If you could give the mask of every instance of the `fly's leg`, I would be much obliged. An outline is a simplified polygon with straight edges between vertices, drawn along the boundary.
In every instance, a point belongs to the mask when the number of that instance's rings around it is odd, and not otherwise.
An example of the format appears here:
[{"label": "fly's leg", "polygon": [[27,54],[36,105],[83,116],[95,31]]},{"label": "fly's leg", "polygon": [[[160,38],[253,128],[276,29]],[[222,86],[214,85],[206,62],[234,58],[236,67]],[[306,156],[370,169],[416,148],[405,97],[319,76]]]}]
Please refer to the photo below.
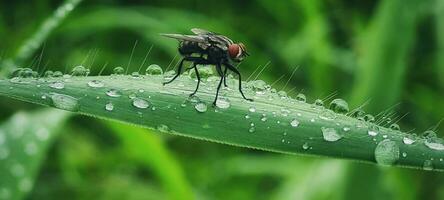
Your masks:
[{"label": "fly's leg", "polygon": [[190,94],[190,96],[191,96],[195,95],[198,90],[200,82],[201,81],[199,73],[197,68],[197,64],[195,63],[194,63],[192,68],[194,68],[198,82],[197,81],[197,85],[193,93]]},{"label": "fly's leg", "polygon": [[[218,100],[219,91],[221,87],[222,83],[224,79],[224,78],[223,74],[220,74],[221,78],[218,85],[216,93],[216,96],[213,102],[213,106],[216,106],[217,98]],[[221,65],[218,63],[216,66],[216,70],[221,71]]]},{"label": "fly's leg", "polygon": [[239,71],[234,67],[228,63],[224,62],[226,63],[223,63],[226,67],[238,75],[239,85],[239,91],[244,99],[249,101],[253,101],[253,99],[247,98],[245,96],[242,90],[242,86],[241,83],[242,85],[241,75]]},{"label": "fly's leg", "polygon": [[224,70],[223,74],[224,78],[224,86],[227,87],[228,87],[227,82],[226,84],[227,74],[227,69],[229,68],[225,67]]},{"label": "fly's leg", "polygon": [[187,57],[183,57],[178,66],[176,75],[170,80],[166,82],[163,82],[163,85],[169,84],[169,83],[173,82],[176,78],[180,76],[182,69],[184,61],[188,58]]}]

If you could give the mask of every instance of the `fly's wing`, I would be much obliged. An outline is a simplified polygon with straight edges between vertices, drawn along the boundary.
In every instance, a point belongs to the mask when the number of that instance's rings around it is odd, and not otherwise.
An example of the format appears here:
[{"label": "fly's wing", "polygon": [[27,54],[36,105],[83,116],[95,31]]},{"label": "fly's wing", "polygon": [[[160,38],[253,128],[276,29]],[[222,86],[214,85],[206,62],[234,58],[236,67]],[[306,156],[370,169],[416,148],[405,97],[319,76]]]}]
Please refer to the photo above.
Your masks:
[{"label": "fly's wing", "polygon": [[161,35],[170,38],[176,39],[180,41],[188,41],[202,43],[207,43],[207,42],[206,38],[198,35],[190,35],[172,34],[159,34]]},{"label": "fly's wing", "polygon": [[232,40],[225,36],[209,31],[202,29],[196,28],[194,28],[190,30],[198,36],[199,36],[207,38],[209,42],[214,44],[216,46],[224,50],[228,50],[228,46],[234,43]]}]

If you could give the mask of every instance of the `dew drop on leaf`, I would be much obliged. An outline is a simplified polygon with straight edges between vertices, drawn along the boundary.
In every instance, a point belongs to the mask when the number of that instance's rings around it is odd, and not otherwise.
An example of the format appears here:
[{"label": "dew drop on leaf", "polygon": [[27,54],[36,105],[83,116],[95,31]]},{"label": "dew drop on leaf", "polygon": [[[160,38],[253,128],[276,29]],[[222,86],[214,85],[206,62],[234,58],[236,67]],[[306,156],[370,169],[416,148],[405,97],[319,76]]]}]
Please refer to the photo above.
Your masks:
[{"label": "dew drop on leaf", "polygon": [[120,67],[116,67],[113,69],[113,73],[116,75],[123,75],[125,72],[124,68],[119,66]]},{"label": "dew drop on leaf", "polygon": [[298,101],[302,102],[306,102],[306,96],[304,94],[301,93],[297,94],[297,95],[295,99]]},{"label": "dew drop on leaf", "polygon": [[144,109],[148,108],[150,106],[149,102],[143,99],[135,97],[135,98],[132,99],[132,105],[137,108]]},{"label": "dew drop on leaf", "polygon": [[397,131],[401,130],[400,129],[400,126],[398,124],[394,123],[390,125],[390,129]]},{"label": "dew drop on leaf", "polygon": [[81,66],[78,66],[74,67],[72,71],[71,70],[71,75],[74,76],[87,76],[89,74],[90,70],[86,68],[85,67],[80,65]]},{"label": "dew drop on leaf", "polygon": [[95,88],[99,88],[104,87],[104,83],[102,81],[98,80],[93,80],[88,82],[88,86]]},{"label": "dew drop on leaf", "polygon": [[78,99],[75,98],[71,96],[62,94],[53,93],[51,96],[51,99],[54,107],[64,110],[71,111],[78,111],[79,108]]},{"label": "dew drop on leaf", "polygon": [[112,97],[118,97],[122,96],[122,94],[119,90],[115,89],[110,89],[106,91],[106,95]]},{"label": "dew drop on leaf", "polygon": [[162,69],[159,65],[155,64],[152,64],[148,66],[146,70],[146,75],[159,75],[163,74],[163,70]]},{"label": "dew drop on leaf", "polygon": [[413,136],[407,135],[408,136],[404,136],[403,139],[403,143],[407,145],[410,145],[414,143],[415,141]]},{"label": "dew drop on leaf", "polygon": [[398,146],[395,142],[388,139],[382,140],[384,141],[379,142],[375,149],[374,153],[375,155],[375,159],[378,164],[385,165],[391,165],[395,163],[399,158],[400,151]]},{"label": "dew drop on leaf", "polygon": [[343,137],[340,135],[339,135],[337,131],[333,128],[328,128],[322,127],[321,129],[323,136],[324,140],[331,142],[334,142],[339,140]]},{"label": "dew drop on leaf", "polygon": [[292,121],[290,123],[291,126],[294,127],[298,127],[300,123],[297,119],[292,119]]},{"label": "dew drop on leaf", "polygon": [[256,112],[256,108],[253,106],[252,105],[249,109],[250,112]]},{"label": "dew drop on leaf", "polygon": [[113,111],[114,109],[114,105],[110,102],[105,105],[105,110],[109,111]]},{"label": "dew drop on leaf", "polygon": [[207,106],[204,102],[200,102],[196,104],[195,107],[195,108],[198,112],[203,113],[207,111]]},{"label": "dew drop on leaf", "polygon": [[65,86],[64,82],[60,81],[53,81],[55,82],[51,82],[48,86],[55,89],[63,89]]},{"label": "dew drop on leaf", "polygon": [[308,143],[304,143],[302,146],[303,149],[305,150],[309,149],[309,147]]},{"label": "dew drop on leaf", "polygon": [[432,138],[429,138],[424,141],[424,144],[431,149],[436,150],[440,150],[440,151],[444,150],[444,145],[442,139],[440,139],[436,137]]},{"label": "dew drop on leaf", "polygon": [[373,136],[377,136],[379,133],[379,127],[375,125],[370,125],[370,127],[368,129],[368,135]]},{"label": "dew drop on leaf", "polygon": [[217,102],[216,100],[216,105],[218,108],[225,109],[229,108],[231,104],[230,105],[230,100],[228,98],[222,97],[220,98],[218,98]]},{"label": "dew drop on leaf", "polygon": [[341,99],[334,99],[330,104],[330,109],[337,113],[345,113],[349,112],[349,109],[348,104],[345,100]]}]

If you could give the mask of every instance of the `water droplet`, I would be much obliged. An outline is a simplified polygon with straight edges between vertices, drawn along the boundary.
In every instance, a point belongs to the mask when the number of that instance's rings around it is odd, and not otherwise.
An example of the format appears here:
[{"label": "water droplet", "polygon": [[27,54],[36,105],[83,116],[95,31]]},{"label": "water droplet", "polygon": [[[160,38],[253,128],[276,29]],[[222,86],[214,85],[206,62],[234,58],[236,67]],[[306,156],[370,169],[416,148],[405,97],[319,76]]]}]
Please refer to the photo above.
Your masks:
[{"label": "water droplet", "polygon": [[266,89],[269,88],[265,82],[261,80],[254,80],[256,81],[252,81],[248,84],[251,85],[252,89],[256,94],[260,95],[265,94]]},{"label": "water droplet", "polygon": [[51,96],[51,99],[54,107],[64,110],[71,111],[77,111],[79,108],[78,99],[74,98],[74,97],[62,94],[53,93]]},{"label": "water droplet", "polygon": [[336,119],[337,116],[336,113],[331,110],[324,109],[326,110],[321,111],[319,115],[320,120],[321,119],[330,121]]},{"label": "water droplet", "polygon": [[113,73],[116,75],[123,75],[125,72],[124,68],[119,66],[120,67],[116,67],[113,69]]},{"label": "water droplet", "polygon": [[132,105],[137,108],[144,109],[148,108],[150,105],[151,104],[147,101],[143,99],[135,97],[136,98],[131,99],[134,101],[132,101]]},{"label": "water droplet", "polygon": [[165,124],[161,124],[157,126],[156,129],[161,132],[164,133],[169,133],[170,132],[170,128],[166,125]]},{"label": "water droplet", "polygon": [[250,117],[247,113],[245,116],[245,119],[250,119]]},{"label": "water droplet", "polygon": [[44,77],[49,78],[53,77],[54,72],[50,70],[49,70],[44,73]]},{"label": "water droplet", "polygon": [[155,64],[152,64],[148,66],[146,70],[146,75],[159,75],[163,74],[163,70],[162,69],[159,65]]},{"label": "water droplet", "polygon": [[374,116],[370,114],[366,114],[364,117],[364,121],[371,123],[375,122],[375,117]]},{"label": "water droplet", "polygon": [[255,132],[256,128],[255,130],[255,126],[251,126],[248,131],[251,133]]},{"label": "water droplet", "polygon": [[287,116],[290,114],[290,110],[283,108],[282,107],[281,112],[282,116],[286,117]]},{"label": "water droplet", "polygon": [[424,141],[424,144],[431,149],[438,150],[444,150],[444,145],[442,139],[438,138],[429,138]]},{"label": "water droplet", "polygon": [[285,99],[287,98],[287,93],[284,91],[280,91],[277,93],[280,98]]},{"label": "water droplet", "polygon": [[375,136],[379,134],[379,127],[376,125],[370,125],[368,129],[368,135],[373,136]]},{"label": "water droplet", "polygon": [[27,155],[31,156],[36,154],[38,149],[37,145],[34,142],[30,142],[25,145],[25,150],[24,150],[26,154],[29,154]]},{"label": "water droplet", "polygon": [[341,99],[334,99],[330,104],[330,109],[337,113],[345,113],[349,112],[349,109],[348,104],[345,100]]},{"label": "water droplet", "polygon": [[114,109],[114,105],[110,102],[105,105],[105,110],[110,111],[112,111]]},{"label": "water droplet", "polygon": [[[200,67],[202,68],[198,68],[199,76],[204,79],[211,77],[214,73],[211,67]],[[196,70],[190,70],[189,74],[188,74],[190,78],[195,79],[197,77],[195,71]],[[218,77],[217,77],[218,79],[220,78]]]},{"label": "water droplet", "polygon": [[266,114],[262,114],[261,119],[261,121],[265,122],[267,119]]},{"label": "water droplet", "polygon": [[337,131],[333,128],[328,128],[322,127],[321,129],[323,136],[324,140],[331,142],[334,142],[339,140],[343,137],[340,135],[339,135]]},{"label": "water droplet", "polygon": [[104,83],[102,81],[98,80],[93,80],[88,82],[88,86],[95,88],[99,88],[104,87]]},{"label": "water droplet", "polygon": [[216,102],[216,106],[219,108],[224,109],[226,109],[230,107],[230,102],[228,98],[222,97],[220,98],[218,98]]},{"label": "water droplet", "polygon": [[390,129],[397,131],[401,130],[400,129],[400,126],[398,124],[394,123],[390,125]]},{"label": "water droplet", "polygon": [[324,105],[324,104],[323,100],[319,99],[316,99],[314,103],[315,106],[323,107]]},{"label": "water droplet", "polygon": [[53,73],[53,77],[62,77],[63,75],[64,74],[60,71],[56,71]]},{"label": "water droplet", "polygon": [[75,66],[71,72],[71,75],[74,76],[87,76],[89,73],[91,71],[83,66],[76,66],[76,68]]},{"label": "water droplet", "polygon": [[427,138],[425,139],[432,138],[436,138],[437,136],[435,132],[431,130],[428,130],[422,133],[422,137]]},{"label": "water droplet", "polygon": [[253,106],[252,105],[249,109],[250,112],[256,112],[256,108]]},{"label": "water droplet", "polygon": [[119,90],[113,89],[109,89],[106,93],[107,96],[114,97],[118,97],[122,96],[122,94]]},{"label": "water droplet", "polygon": [[131,75],[133,78],[140,78],[140,76],[139,72],[132,72]]},{"label": "water droplet", "polygon": [[378,164],[385,165],[391,165],[395,163],[399,158],[400,151],[398,146],[395,142],[388,139],[382,140],[384,141],[379,142],[375,149],[375,159]]},{"label": "water droplet", "polygon": [[204,102],[200,102],[196,104],[195,107],[195,108],[198,112],[203,113],[207,111],[207,106]]},{"label": "water droplet", "polygon": [[407,153],[405,152],[403,152],[402,155],[404,158],[407,157]]},{"label": "water droplet", "polygon": [[343,131],[346,132],[350,131],[352,129],[349,127],[343,127]]},{"label": "water droplet", "polygon": [[298,101],[302,102],[306,102],[306,96],[304,94],[301,93],[297,94],[297,95],[295,99]]},{"label": "water droplet", "polygon": [[423,169],[428,171],[433,170],[433,164],[431,160],[425,160],[423,164]]},{"label": "water droplet", "polygon": [[411,135],[406,135],[408,136],[404,136],[403,139],[403,143],[407,145],[410,145],[414,143],[415,141],[413,136]]},{"label": "water droplet", "polygon": [[300,123],[297,119],[293,119],[290,123],[291,126],[294,127],[298,127]]},{"label": "water droplet", "polygon": [[55,81],[51,83],[48,85],[48,86],[55,89],[63,89],[65,86],[64,82],[60,81]]},{"label": "water droplet", "polygon": [[303,149],[305,150],[309,149],[309,147],[308,143],[304,143],[302,146]]}]

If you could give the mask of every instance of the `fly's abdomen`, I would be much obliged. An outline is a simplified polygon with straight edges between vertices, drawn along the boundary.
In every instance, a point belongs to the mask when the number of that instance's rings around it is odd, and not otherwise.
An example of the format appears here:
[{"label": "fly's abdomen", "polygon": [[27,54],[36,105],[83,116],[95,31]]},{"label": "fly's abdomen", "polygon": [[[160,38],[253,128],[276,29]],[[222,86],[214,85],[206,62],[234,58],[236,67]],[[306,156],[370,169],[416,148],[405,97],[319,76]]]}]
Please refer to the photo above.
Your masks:
[{"label": "fly's abdomen", "polygon": [[179,43],[179,53],[182,55],[190,55],[194,53],[203,54],[206,52],[202,45],[197,42],[183,41]]}]

